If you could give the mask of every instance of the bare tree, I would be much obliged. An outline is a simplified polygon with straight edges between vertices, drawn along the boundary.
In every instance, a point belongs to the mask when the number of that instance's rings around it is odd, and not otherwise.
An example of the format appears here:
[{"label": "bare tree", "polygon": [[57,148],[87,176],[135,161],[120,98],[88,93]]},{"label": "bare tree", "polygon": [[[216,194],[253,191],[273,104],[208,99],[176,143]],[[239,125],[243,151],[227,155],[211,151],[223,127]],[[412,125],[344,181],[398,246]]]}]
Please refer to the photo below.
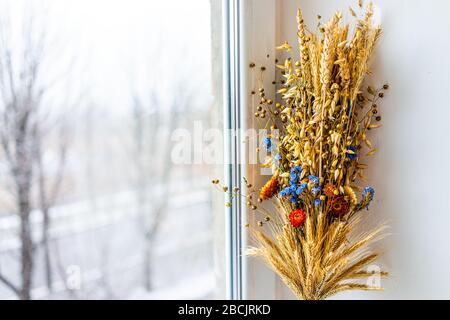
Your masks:
[{"label": "bare tree", "polygon": [[35,34],[36,38],[32,39],[33,29],[32,18],[23,25],[23,35],[21,53],[23,58],[17,61],[18,52],[13,46],[11,25],[2,19],[0,26],[0,74],[1,118],[0,139],[6,163],[12,177],[14,197],[20,222],[21,262],[21,285],[15,285],[10,281],[6,281],[4,274],[0,279],[22,299],[30,299],[33,273],[33,243],[30,219],[32,193],[33,167],[33,149],[36,139],[35,133],[38,123],[37,119],[42,100],[43,90],[39,85],[39,77],[41,70],[43,34]]},{"label": "bare tree", "polygon": [[44,134],[40,131],[40,127],[36,127],[35,137],[34,156],[36,168],[38,200],[38,206],[43,216],[42,229],[42,237],[41,242],[43,253],[46,286],[51,292],[53,283],[52,274],[52,267],[50,241],[50,229],[51,225],[50,212],[56,201],[60,191],[64,176],[64,172],[68,142],[67,143],[66,128],[64,125],[65,121],[63,119],[60,123],[60,129],[57,135],[58,144],[56,152],[57,156],[55,166],[56,170],[53,175],[48,173],[44,162],[44,154],[43,150],[45,146],[44,144],[45,138]]},{"label": "bare tree", "polygon": [[[0,15],[0,145],[5,166],[9,171],[11,183],[11,191],[20,223],[19,237],[20,241],[20,284],[16,284],[9,280],[5,274],[0,274],[0,281],[14,292],[21,299],[27,300],[31,298],[31,293],[34,270],[34,251],[36,244],[33,238],[33,232],[30,218],[32,209],[41,209],[43,216],[43,243],[47,283],[51,287],[50,253],[48,244],[50,220],[49,211],[51,206],[55,201],[61,182],[66,145],[64,141],[60,141],[58,169],[52,186],[45,175],[43,160],[44,135],[50,126],[47,121],[49,117],[48,102],[47,96],[57,80],[49,78],[48,62],[50,58],[48,45],[49,41],[48,34],[33,7],[24,7],[22,22],[12,21],[7,14]],[[34,201],[34,194],[37,190],[38,200]]]},{"label": "bare tree", "polygon": [[136,193],[139,217],[139,224],[143,237],[143,275],[145,288],[149,291],[153,289],[152,268],[154,257],[155,240],[159,229],[164,220],[167,211],[171,181],[171,174],[173,167],[171,159],[171,133],[183,122],[185,112],[191,102],[194,91],[180,79],[171,88],[176,94],[171,95],[171,100],[163,102],[164,94],[155,86],[148,86],[146,94],[140,96],[135,91],[132,95],[133,125],[133,148],[131,155],[134,160],[135,170],[134,188]]}]

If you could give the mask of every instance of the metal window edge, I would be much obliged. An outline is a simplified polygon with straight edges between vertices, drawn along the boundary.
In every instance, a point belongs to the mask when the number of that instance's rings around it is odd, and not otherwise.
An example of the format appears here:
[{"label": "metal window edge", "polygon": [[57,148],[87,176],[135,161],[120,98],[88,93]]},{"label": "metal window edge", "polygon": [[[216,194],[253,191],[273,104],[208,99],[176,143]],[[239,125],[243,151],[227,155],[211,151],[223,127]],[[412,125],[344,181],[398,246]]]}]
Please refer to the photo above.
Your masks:
[{"label": "metal window edge", "polygon": [[[244,155],[241,144],[241,133],[244,128],[245,108],[241,108],[241,61],[242,55],[241,46],[242,24],[241,26],[242,0],[223,0],[224,46],[224,117],[225,147],[224,158],[225,181],[228,186],[242,188],[242,177],[245,173],[245,168],[243,160]],[[240,197],[229,198],[225,200],[231,203],[231,207],[226,209],[226,239],[227,255],[226,259],[227,267],[226,278],[227,298],[233,300],[240,300],[244,298],[245,268],[245,261],[242,250],[245,246],[245,239],[242,231],[245,209]]]}]

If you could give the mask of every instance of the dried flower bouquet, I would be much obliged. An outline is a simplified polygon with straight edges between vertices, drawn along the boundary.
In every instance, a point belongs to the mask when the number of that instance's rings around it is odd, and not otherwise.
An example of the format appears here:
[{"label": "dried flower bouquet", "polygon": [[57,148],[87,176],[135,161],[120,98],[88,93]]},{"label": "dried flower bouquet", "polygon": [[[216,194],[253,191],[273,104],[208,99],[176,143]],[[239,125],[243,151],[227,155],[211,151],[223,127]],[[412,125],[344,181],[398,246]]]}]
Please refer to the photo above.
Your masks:
[{"label": "dried flower bouquet", "polygon": [[[350,11],[357,21],[354,31],[350,33],[348,24],[342,25],[340,12],[336,13],[326,25],[319,22],[317,33],[307,31],[300,9],[297,14],[299,58],[286,58],[283,65],[276,65],[281,71],[281,87],[278,92],[279,103],[267,98],[264,88],[252,92],[260,100],[255,115],[258,119],[269,119],[270,133],[263,141],[268,152],[268,158],[264,165],[272,167],[273,175],[260,190],[256,204],[253,186],[247,182],[247,194],[242,194],[240,190],[220,185],[218,180],[212,181],[230,195],[246,197],[247,205],[253,210],[263,215],[258,223],[259,227],[251,230],[256,245],[247,252],[252,255],[262,257],[299,299],[324,299],[345,290],[380,290],[381,288],[361,281],[374,275],[366,269],[378,258],[378,254],[369,250],[368,245],[382,236],[384,226],[363,234],[355,234],[363,209],[367,209],[375,194],[373,187],[360,187],[361,181],[365,179],[363,172],[368,166],[361,161],[377,152],[368,138],[370,130],[380,127],[377,103],[389,85],[376,89],[369,86],[365,91],[361,89],[369,68],[369,61],[381,32],[381,28],[372,24],[373,6],[369,3],[362,18],[358,18],[354,11]],[[276,49],[291,52],[292,46],[286,42]],[[272,210],[261,202],[273,202]],[[379,276],[387,276],[386,272],[378,272]],[[256,65],[252,63],[249,67],[255,69]],[[358,200],[357,191],[362,193]],[[279,133],[276,141],[275,130]]]}]

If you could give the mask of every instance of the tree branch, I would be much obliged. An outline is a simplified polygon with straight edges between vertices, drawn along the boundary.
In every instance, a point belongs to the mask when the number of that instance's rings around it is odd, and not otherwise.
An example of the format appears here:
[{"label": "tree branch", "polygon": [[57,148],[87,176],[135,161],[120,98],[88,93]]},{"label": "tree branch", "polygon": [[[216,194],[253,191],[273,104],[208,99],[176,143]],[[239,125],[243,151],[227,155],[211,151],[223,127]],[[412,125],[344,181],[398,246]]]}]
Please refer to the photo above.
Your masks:
[{"label": "tree branch", "polygon": [[20,296],[20,292],[19,288],[14,285],[14,284],[1,274],[0,275],[0,281],[2,282],[12,291],[18,296]]}]

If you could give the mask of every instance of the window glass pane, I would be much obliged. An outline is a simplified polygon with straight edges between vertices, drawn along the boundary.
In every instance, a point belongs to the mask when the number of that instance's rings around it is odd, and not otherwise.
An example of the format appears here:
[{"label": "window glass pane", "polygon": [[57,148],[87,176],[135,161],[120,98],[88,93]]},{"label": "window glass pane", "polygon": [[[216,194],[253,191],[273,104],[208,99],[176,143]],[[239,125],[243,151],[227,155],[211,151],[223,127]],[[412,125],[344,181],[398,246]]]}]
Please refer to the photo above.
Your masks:
[{"label": "window glass pane", "polygon": [[[171,1],[143,0],[51,0],[33,1],[1,0],[0,8],[0,298],[43,299],[131,299],[223,298],[223,215],[213,215],[213,206],[220,213],[221,199],[210,190],[211,177],[220,177],[221,168],[216,160],[204,161],[202,140],[213,145],[218,141],[204,133],[211,128],[221,128],[219,121],[222,115],[221,0]],[[221,159],[221,148],[215,148],[217,159]]]}]

